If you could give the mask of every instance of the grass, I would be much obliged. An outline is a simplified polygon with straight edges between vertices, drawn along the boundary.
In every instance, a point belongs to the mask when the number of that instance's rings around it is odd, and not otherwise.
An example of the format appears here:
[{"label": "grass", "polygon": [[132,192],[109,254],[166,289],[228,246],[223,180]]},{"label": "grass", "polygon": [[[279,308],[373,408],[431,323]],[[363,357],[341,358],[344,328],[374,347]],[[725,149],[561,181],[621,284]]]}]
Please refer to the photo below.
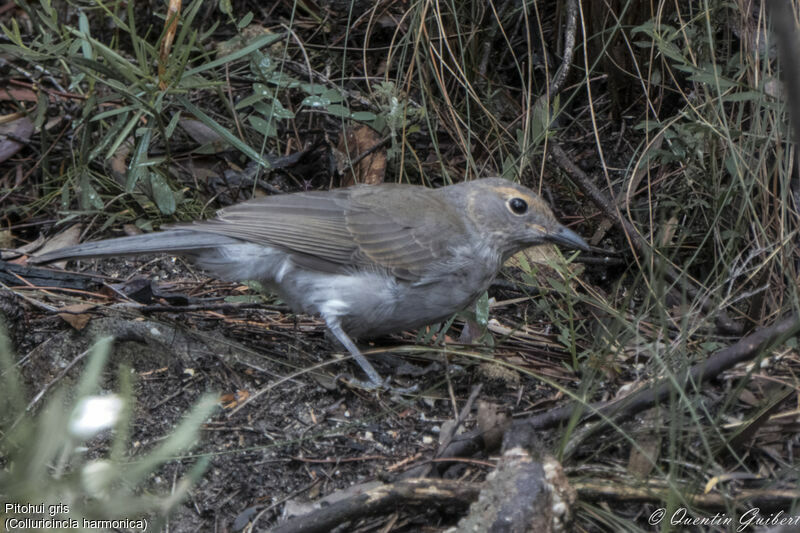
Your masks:
[{"label": "grass", "polygon": [[[34,417],[30,412],[37,400],[26,406],[23,402],[22,379],[17,370],[4,333],[0,333],[0,374],[3,386],[0,401],[2,408],[0,451],[4,466],[0,479],[4,504],[43,505],[44,511],[26,511],[4,505],[2,521],[19,520],[26,530],[61,530],[62,527],[47,524],[65,524],[64,530],[98,531],[93,525],[107,521],[128,521],[130,525],[100,527],[104,531],[116,527],[146,528],[143,523],[160,529],[174,508],[187,498],[190,488],[206,470],[208,459],[201,459],[169,494],[155,494],[146,489],[154,473],[166,462],[189,449],[197,439],[201,424],[216,409],[217,399],[211,394],[200,400],[174,432],[143,456],[129,440],[133,398],[130,368],[121,367],[118,376],[120,394],[101,394],[101,377],[111,350],[112,338],[101,338],[86,354],[86,366],[78,382],[55,391]],[[86,456],[87,446],[101,439],[107,454],[100,458]]]}]

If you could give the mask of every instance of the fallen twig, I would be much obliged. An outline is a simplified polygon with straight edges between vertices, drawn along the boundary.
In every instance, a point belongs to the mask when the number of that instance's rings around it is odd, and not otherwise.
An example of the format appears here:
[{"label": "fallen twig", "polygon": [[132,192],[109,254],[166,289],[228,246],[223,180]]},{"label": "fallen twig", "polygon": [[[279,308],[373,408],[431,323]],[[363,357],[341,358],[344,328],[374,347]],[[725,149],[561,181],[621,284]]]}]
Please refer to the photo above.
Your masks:
[{"label": "fallen twig", "polygon": [[[545,429],[567,421],[577,409],[585,410],[582,421],[598,417],[607,418],[618,423],[665,400],[673,389],[673,382],[665,380],[653,387],[637,392],[618,400],[587,405],[573,404],[549,411],[523,420],[515,421],[514,425],[528,425],[537,429]],[[677,382],[682,385],[698,384],[703,380],[716,377],[723,371],[754,357],[767,345],[781,337],[796,335],[800,329],[800,317],[793,315],[743,338],[736,343],[715,353],[706,360],[691,367]]]}]

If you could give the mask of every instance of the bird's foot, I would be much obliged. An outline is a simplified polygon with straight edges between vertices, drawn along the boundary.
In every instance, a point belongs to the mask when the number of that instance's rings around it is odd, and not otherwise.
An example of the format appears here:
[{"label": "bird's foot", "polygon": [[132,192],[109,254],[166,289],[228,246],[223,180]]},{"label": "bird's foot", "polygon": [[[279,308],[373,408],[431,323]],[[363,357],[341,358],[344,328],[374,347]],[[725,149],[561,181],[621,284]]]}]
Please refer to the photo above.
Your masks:
[{"label": "bird's foot", "polygon": [[418,392],[419,388],[416,384],[410,387],[398,387],[390,384],[391,378],[388,377],[381,381],[365,380],[356,379],[351,373],[339,373],[334,379],[335,384],[341,382],[348,386],[360,388],[369,391],[384,391],[399,394],[409,394]]}]

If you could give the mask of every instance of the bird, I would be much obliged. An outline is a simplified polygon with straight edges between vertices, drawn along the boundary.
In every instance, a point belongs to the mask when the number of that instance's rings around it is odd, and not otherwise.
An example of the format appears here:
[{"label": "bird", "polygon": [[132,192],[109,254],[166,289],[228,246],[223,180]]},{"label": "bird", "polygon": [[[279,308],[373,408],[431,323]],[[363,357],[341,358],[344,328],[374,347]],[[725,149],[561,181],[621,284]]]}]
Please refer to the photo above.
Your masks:
[{"label": "bird", "polygon": [[162,231],[84,243],[31,257],[31,262],[41,264],[71,259],[161,253],[186,257],[214,277],[229,281],[256,280],[278,294],[294,312],[321,316],[332,335],[343,345],[367,376],[368,382],[355,381],[371,388],[389,387],[357,347],[354,339],[370,338],[442,322],[471,304],[490,286],[507,258],[528,247],[550,243],[590,252],[588,244],[576,233],[558,222],[548,204],[533,190],[504,178],[482,178],[434,188],[407,184],[387,183],[273,195],[246,201],[220,209],[212,219],[168,226]]}]

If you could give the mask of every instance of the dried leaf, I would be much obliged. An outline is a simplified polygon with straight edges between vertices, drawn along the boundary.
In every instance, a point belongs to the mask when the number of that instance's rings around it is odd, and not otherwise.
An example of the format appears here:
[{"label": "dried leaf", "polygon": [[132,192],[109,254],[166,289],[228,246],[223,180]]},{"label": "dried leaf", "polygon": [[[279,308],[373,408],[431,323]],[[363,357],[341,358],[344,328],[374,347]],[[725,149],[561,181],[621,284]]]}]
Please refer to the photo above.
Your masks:
[{"label": "dried leaf", "polygon": [[133,138],[129,138],[122,142],[121,142],[110,159],[109,167],[113,178],[120,186],[125,186],[128,161],[129,157],[133,148]]},{"label": "dried leaf", "polygon": [[355,161],[367,152],[372,151],[353,166],[348,166],[343,177],[343,185],[347,186],[357,183],[369,184],[373,185],[383,183],[386,170],[386,149],[381,145],[382,140],[376,131],[365,125],[349,128],[345,135],[340,136],[339,142],[337,147],[339,151],[348,156],[349,161]]},{"label": "dried leaf", "polygon": [[183,130],[200,146],[206,147],[210,146],[213,152],[216,153],[229,149],[229,144],[215,131],[202,122],[195,119],[187,118],[181,118],[178,123]]},{"label": "dried leaf", "polygon": [[86,312],[95,307],[93,304],[75,304],[62,308],[62,312],[57,315],[64,320],[74,328],[79,331],[83,329],[88,323],[92,315]]},{"label": "dried leaf", "polygon": [[22,116],[9,121],[0,120],[0,163],[7,160],[18,152],[30,138],[34,130],[34,125],[26,116]]},{"label": "dried leaf", "polygon": [[[641,478],[646,478],[654,468],[660,455],[661,447],[661,435],[656,431],[650,431],[642,430],[636,441],[638,447],[632,447],[629,455],[628,466],[628,472]],[[651,409],[645,417],[645,427],[658,427],[661,423],[661,416],[657,409]]]},{"label": "dried leaf", "polygon": [[677,217],[673,216],[663,225],[663,232],[660,239],[660,246],[666,246],[670,244],[678,228],[678,221]]},{"label": "dried leaf", "polygon": [[245,390],[238,390],[234,393],[228,393],[224,394],[220,397],[220,401],[222,404],[224,409],[232,409],[236,407],[247,400],[250,396],[249,391]]},{"label": "dried leaf", "polygon": [[501,409],[499,405],[487,401],[479,400],[477,404],[477,423],[483,437],[485,449],[490,450],[499,449],[503,436],[511,424],[511,418],[505,409]]},{"label": "dried leaf", "polygon": [[0,260],[9,260],[30,254],[34,251],[38,250],[45,242],[44,236],[40,234],[35,240],[28,243],[15,249],[11,249],[6,251],[0,251]]},{"label": "dried leaf", "polygon": [[22,102],[24,101],[31,102],[37,102],[38,100],[37,93],[31,89],[27,88],[13,88],[5,87],[0,89],[0,100],[8,101],[6,100]]},{"label": "dried leaf", "polygon": [[169,0],[166,19],[167,29],[161,42],[158,67],[159,85],[161,90],[167,90],[166,67],[169,59],[172,46],[177,31],[181,10],[182,4],[181,0]]},{"label": "dried leaf", "polygon": [[0,232],[0,248],[10,248],[13,241],[13,237],[11,231],[7,229],[2,229]]},{"label": "dried leaf", "polygon": [[[76,224],[62,231],[51,238],[44,244],[38,252],[37,255],[42,255],[48,252],[58,250],[70,246],[78,244],[83,228],[81,224]],[[52,264],[61,268],[65,267],[66,261],[59,261]]]}]

